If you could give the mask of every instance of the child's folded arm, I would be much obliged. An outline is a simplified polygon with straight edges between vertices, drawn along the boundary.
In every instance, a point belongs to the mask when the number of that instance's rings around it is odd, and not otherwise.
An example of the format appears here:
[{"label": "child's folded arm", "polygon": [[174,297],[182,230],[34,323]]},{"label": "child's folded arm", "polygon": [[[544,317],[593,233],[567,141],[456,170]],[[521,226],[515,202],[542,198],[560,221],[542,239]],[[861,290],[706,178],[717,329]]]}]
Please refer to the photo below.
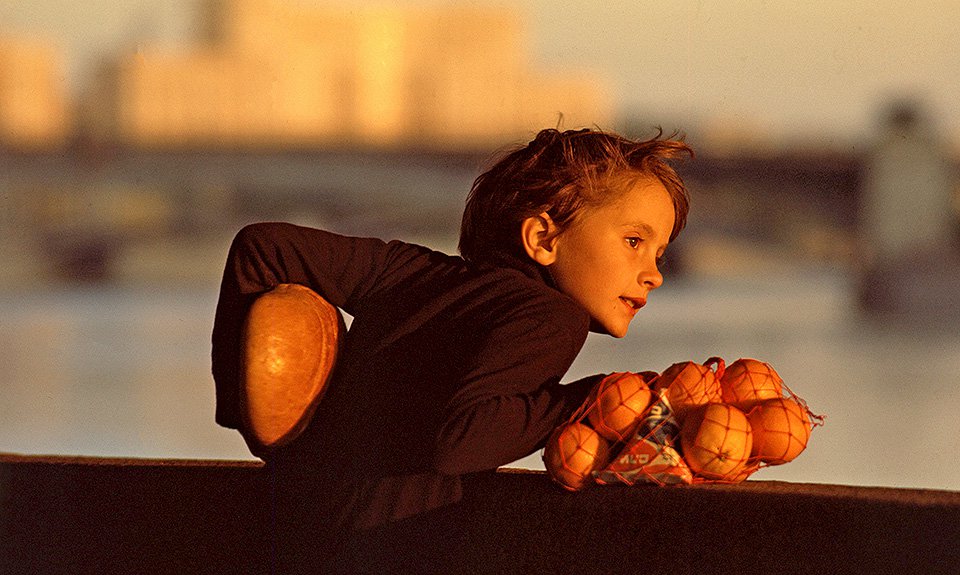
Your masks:
[{"label": "child's folded arm", "polygon": [[393,271],[410,269],[406,262],[420,254],[409,245],[372,238],[349,237],[326,231],[285,223],[264,222],[245,226],[237,235],[231,247],[224,280],[234,279],[238,293],[256,295],[283,283],[297,283],[311,288],[332,304],[353,313],[353,306],[372,290],[388,288],[390,283],[403,281],[403,276],[398,277]]},{"label": "child's folded arm", "polygon": [[237,233],[230,248],[222,279],[212,334],[212,371],[216,386],[217,400],[216,422],[227,427],[238,428],[240,424],[238,385],[242,329],[248,309],[256,297],[282,283],[296,283],[309,287],[334,305],[350,313],[372,291],[385,288],[408,277],[405,273],[417,273],[416,265],[405,265],[422,255],[417,248],[398,243],[388,243],[372,238],[354,238],[286,223],[263,222],[246,226]]},{"label": "child's folded arm", "polygon": [[581,319],[571,313],[568,324],[541,326],[532,330],[520,322],[493,333],[487,348],[477,355],[476,362],[465,382],[446,407],[444,420],[437,438],[434,459],[436,469],[442,473],[455,474],[493,469],[526,456],[540,448],[554,428],[570,417],[586,398],[596,378],[588,378],[569,384],[561,384],[560,380],[582,347],[586,329],[575,324]]},{"label": "child's folded arm", "polygon": [[493,397],[476,403],[445,427],[444,436],[438,443],[435,459],[435,470],[445,474],[454,475],[493,469],[511,463],[532,453],[541,448],[552,431],[571,416],[587,397],[600,376],[592,376],[567,384],[549,383],[532,393]]}]

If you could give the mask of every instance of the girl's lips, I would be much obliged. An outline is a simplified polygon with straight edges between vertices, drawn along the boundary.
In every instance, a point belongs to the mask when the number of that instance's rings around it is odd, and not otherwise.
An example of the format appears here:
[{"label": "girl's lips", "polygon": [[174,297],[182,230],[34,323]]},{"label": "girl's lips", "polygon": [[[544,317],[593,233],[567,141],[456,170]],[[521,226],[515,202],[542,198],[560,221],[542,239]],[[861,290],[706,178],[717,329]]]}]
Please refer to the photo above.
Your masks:
[{"label": "girl's lips", "polygon": [[620,297],[621,301],[631,310],[631,312],[635,313],[644,306],[646,302],[645,299],[638,298]]}]

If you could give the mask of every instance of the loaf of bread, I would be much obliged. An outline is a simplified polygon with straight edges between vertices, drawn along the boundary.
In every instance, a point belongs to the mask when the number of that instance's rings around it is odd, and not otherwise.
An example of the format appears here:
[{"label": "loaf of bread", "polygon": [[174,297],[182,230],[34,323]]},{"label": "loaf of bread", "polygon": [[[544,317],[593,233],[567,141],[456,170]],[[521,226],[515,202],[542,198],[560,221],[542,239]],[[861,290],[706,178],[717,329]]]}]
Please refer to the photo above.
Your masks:
[{"label": "loaf of bread", "polygon": [[242,375],[244,410],[247,440],[267,449],[284,445],[300,434],[309,421],[323,394],[336,360],[343,323],[339,310],[309,288],[295,284],[282,284],[257,298],[250,310],[245,324]]}]

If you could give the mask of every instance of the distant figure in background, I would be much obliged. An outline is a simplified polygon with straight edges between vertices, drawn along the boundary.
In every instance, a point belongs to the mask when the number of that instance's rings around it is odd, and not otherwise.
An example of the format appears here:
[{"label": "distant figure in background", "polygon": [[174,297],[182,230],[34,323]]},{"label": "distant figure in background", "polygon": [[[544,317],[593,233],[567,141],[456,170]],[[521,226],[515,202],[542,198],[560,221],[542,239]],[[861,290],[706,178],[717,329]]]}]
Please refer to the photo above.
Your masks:
[{"label": "distant figure in background", "polygon": [[943,304],[952,276],[960,274],[957,262],[957,217],[954,198],[956,182],[953,165],[931,126],[924,120],[919,104],[904,100],[894,103],[888,110],[879,140],[865,161],[861,179],[860,235],[862,254],[859,282],[859,302],[863,310],[872,313],[916,313],[932,306],[935,310]]}]

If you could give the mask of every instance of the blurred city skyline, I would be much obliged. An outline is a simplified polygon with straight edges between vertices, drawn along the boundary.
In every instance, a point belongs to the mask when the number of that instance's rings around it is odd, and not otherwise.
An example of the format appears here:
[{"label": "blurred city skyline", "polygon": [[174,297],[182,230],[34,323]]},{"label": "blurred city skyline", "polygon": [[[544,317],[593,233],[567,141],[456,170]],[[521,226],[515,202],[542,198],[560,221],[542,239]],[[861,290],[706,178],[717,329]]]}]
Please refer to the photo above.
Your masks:
[{"label": "blurred city skyline", "polygon": [[[611,85],[618,116],[673,128],[700,131],[740,141],[813,141],[828,147],[860,146],[859,140],[872,137],[884,106],[893,99],[907,97],[920,101],[942,137],[956,150],[960,147],[960,107],[954,103],[960,91],[960,72],[951,60],[960,50],[960,39],[953,33],[960,20],[960,6],[947,1],[927,0],[906,4],[891,1],[834,3],[822,1],[789,6],[757,0],[719,4],[697,2],[600,4],[569,1],[524,0],[510,5],[522,13],[531,67],[550,74],[594,74]],[[64,80],[72,94],[85,90],[101,60],[132,52],[144,45],[180,46],[195,41],[205,0],[94,0],[82,3],[58,0],[9,0],[0,6],[2,34],[44,36],[57,44],[65,56]],[[318,0],[289,0],[288,5],[361,7],[384,4],[367,0],[332,3]],[[420,0],[399,6],[446,5],[489,6],[495,2],[448,2]]]},{"label": "blurred city skyline", "polygon": [[196,34],[175,47],[154,38],[138,42],[136,48],[104,56],[86,86],[70,92],[61,76],[66,55],[41,35],[0,39],[0,143],[22,148],[50,148],[74,138],[129,146],[201,149],[253,148],[389,148],[447,150],[487,149],[524,136],[563,117],[568,126],[610,125],[613,107],[600,79],[586,75],[540,72],[528,64],[528,43],[518,11],[502,7],[461,5],[414,8],[386,6],[359,9],[299,5],[278,0],[207,0],[196,17]]}]

